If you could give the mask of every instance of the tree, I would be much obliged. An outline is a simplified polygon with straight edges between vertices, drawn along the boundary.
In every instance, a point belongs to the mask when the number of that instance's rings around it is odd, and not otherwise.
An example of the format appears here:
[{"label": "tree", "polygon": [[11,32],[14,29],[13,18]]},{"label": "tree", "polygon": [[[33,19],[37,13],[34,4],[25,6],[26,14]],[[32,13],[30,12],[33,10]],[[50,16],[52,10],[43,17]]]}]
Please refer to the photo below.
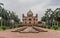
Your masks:
[{"label": "tree", "polygon": [[[11,26],[11,21],[13,18],[14,22],[20,23],[18,22],[20,21],[18,17],[15,13],[16,12],[11,11],[13,12],[7,10],[3,8],[1,7],[3,6],[0,6],[0,17],[2,17],[3,23],[2,22],[3,26]],[[2,3],[0,3],[0,5],[2,5],[4,4]]]},{"label": "tree", "polygon": [[[58,25],[58,22],[60,22],[60,8],[58,8],[54,10],[54,11],[50,9],[46,9],[48,10],[46,11],[45,16],[42,17],[42,20],[45,20],[45,22],[49,25],[56,25],[56,21]],[[44,19],[44,18],[45,18],[46,19]]]}]

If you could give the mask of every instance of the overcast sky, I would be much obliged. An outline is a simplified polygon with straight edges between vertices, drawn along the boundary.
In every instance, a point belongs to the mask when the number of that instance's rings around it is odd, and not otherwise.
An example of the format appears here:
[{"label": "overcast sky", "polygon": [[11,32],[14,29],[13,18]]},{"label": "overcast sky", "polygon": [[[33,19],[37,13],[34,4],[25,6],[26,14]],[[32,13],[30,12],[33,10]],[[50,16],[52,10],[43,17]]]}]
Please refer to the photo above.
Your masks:
[{"label": "overcast sky", "polygon": [[4,8],[8,10],[13,11],[18,15],[21,20],[22,16],[23,12],[25,14],[25,16],[30,9],[31,9],[35,16],[36,12],[37,13],[39,17],[39,21],[44,14],[47,8],[50,8],[55,9],[60,7],[60,0],[0,0],[0,3],[4,3]]}]

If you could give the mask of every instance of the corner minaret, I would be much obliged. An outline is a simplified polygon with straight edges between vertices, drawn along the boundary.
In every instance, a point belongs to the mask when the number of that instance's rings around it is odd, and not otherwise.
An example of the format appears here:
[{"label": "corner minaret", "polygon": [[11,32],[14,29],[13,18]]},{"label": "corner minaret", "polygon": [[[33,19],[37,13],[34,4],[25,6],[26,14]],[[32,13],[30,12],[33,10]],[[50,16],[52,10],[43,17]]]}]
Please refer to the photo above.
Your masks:
[{"label": "corner minaret", "polygon": [[22,17],[24,17],[24,14],[22,14]]},{"label": "corner minaret", "polygon": [[38,14],[36,14],[36,17],[38,17]]}]

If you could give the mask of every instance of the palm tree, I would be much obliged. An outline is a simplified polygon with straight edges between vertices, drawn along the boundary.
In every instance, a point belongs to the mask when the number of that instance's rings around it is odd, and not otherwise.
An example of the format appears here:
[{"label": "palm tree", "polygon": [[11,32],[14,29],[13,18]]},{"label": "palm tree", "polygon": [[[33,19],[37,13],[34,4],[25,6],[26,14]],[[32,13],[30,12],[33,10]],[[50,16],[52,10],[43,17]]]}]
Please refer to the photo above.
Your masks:
[{"label": "palm tree", "polygon": [[51,9],[47,9],[46,14],[45,12],[46,21],[48,24],[52,22],[53,18],[53,14],[52,16],[53,11]]},{"label": "palm tree", "polygon": [[0,17],[2,17],[2,24],[1,22],[2,26],[11,26],[12,28],[11,24],[12,26],[11,21],[12,20],[14,20],[14,22],[19,23],[20,19],[18,17],[15,13],[15,12],[8,11],[1,6],[2,5],[4,4],[2,3],[0,3]]},{"label": "palm tree", "polygon": [[58,23],[60,19],[60,8],[56,8],[58,9],[54,10],[55,14],[55,20],[57,21],[57,25],[58,27]]},{"label": "palm tree", "polygon": [[1,7],[5,4],[1,3],[0,4],[0,15],[1,19],[0,17],[1,21],[0,19],[1,23],[1,28],[2,26],[2,18],[1,13],[3,8]]}]

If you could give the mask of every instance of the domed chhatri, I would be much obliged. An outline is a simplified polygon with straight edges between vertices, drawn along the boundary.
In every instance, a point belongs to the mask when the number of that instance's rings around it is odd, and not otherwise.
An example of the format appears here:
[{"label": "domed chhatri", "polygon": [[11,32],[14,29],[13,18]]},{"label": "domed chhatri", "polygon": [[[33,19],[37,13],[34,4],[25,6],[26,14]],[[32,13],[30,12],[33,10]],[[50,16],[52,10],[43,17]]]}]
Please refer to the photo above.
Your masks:
[{"label": "domed chhatri", "polygon": [[30,9],[27,13],[27,16],[33,16],[33,14],[31,10]]}]

